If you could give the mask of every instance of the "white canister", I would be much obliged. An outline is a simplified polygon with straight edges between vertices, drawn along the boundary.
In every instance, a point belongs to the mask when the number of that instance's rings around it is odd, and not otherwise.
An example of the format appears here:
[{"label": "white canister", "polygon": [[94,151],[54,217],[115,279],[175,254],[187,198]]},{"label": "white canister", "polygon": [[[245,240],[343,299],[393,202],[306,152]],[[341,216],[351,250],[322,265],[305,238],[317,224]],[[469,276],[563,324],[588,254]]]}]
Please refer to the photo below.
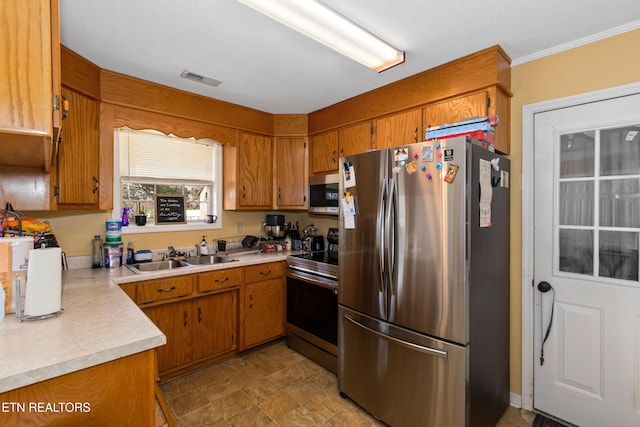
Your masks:
[{"label": "white canister", "polygon": [[104,251],[104,268],[115,268],[120,267],[122,264],[123,244],[115,244],[105,244],[103,249]]}]

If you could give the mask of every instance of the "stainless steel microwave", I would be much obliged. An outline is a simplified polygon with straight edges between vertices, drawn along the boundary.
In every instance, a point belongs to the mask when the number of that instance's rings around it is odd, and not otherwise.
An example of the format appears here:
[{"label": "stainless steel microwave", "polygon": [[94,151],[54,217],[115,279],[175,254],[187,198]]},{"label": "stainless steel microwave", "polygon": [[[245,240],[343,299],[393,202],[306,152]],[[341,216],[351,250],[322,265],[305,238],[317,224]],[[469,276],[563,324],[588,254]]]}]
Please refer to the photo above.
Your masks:
[{"label": "stainless steel microwave", "polygon": [[340,174],[332,174],[330,175],[309,177],[309,212],[318,214],[339,216],[339,184]]}]

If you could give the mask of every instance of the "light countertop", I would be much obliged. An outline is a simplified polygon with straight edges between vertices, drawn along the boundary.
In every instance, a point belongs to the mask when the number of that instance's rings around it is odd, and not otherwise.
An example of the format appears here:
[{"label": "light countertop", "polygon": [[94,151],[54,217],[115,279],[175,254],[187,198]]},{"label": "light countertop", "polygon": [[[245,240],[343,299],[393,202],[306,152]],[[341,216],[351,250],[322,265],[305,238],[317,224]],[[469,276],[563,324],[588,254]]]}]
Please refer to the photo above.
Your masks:
[{"label": "light countertop", "polygon": [[124,267],[113,269],[80,269],[64,271],[62,275],[63,288],[62,305],[64,312],[60,317],[43,320],[19,322],[14,314],[8,314],[0,324],[0,392],[4,392],[124,357],[166,344],[166,337],[119,287],[119,283],[153,279],[285,260],[291,252],[272,252],[237,256],[238,261],[210,266],[185,267],[174,270],[136,274]]}]

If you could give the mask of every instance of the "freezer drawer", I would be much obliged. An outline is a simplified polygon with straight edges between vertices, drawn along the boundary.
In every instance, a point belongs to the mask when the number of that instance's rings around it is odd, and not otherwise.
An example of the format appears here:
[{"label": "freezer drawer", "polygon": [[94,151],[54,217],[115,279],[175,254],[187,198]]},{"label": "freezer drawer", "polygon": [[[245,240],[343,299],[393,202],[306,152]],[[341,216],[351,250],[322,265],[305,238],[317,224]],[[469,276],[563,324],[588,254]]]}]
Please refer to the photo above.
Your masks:
[{"label": "freezer drawer", "polygon": [[412,426],[465,426],[468,409],[466,398],[466,364],[467,350],[463,347],[432,339],[361,314],[340,305],[339,310],[339,337],[338,384],[340,391],[385,423],[395,427]]}]

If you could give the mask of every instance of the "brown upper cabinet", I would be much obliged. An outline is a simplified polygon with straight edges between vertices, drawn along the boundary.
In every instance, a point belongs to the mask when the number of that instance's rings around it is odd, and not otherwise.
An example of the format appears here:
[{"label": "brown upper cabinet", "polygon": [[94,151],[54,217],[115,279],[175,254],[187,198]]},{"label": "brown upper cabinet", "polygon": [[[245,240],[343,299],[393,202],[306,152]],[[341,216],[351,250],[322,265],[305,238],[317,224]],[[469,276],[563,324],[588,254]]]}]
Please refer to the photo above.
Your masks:
[{"label": "brown upper cabinet", "polygon": [[378,119],[375,122],[375,148],[379,149],[411,144],[424,140],[424,133],[422,123],[422,115],[420,109],[416,109]]},{"label": "brown upper cabinet", "polygon": [[60,123],[60,112],[58,108],[60,99],[60,72],[58,0],[3,0],[0,4],[0,16],[2,16],[3,35],[0,39],[0,69],[3,75],[0,81],[0,133],[0,165],[7,165],[40,168],[49,173],[53,158],[53,145]]},{"label": "brown upper cabinet", "polygon": [[312,174],[328,173],[326,169],[334,171],[332,158],[333,148],[328,149],[327,136],[354,124],[370,120],[374,122],[373,149],[407,144],[424,140],[425,127],[452,123],[477,116],[498,115],[499,121],[495,135],[495,151],[506,154],[510,154],[510,104],[511,92],[510,59],[499,46],[494,46],[434,68],[310,113],[308,117],[308,128],[312,141]]},{"label": "brown upper cabinet", "polygon": [[339,129],[338,134],[338,156],[346,156],[367,151],[371,149],[372,145],[372,125],[370,121],[366,121],[355,125],[349,126]]},{"label": "brown upper cabinet", "polygon": [[100,103],[71,89],[65,87],[62,91],[63,96],[69,101],[70,107],[64,122],[64,136],[59,147],[57,167],[57,183],[54,190],[58,209],[99,209],[99,197],[102,186],[111,186],[112,182],[102,183],[100,179]]},{"label": "brown upper cabinet", "polygon": [[482,117],[494,115],[498,116],[499,122],[495,131],[495,147],[498,151],[507,153],[511,150],[509,148],[508,127],[510,122],[509,118],[508,97],[500,90],[496,86],[480,91],[429,105],[424,108],[424,117],[423,119],[425,128],[435,126],[454,123],[463,120],[475,117]]},{"label": "brown upper cabinet", "polygon": [[224,146],[223,153],[224,187],[224,209],[233,210],[268,210],[272,208],[273,194],[273,142],[271,137],[253,134],[245,132],[240,132],[236,146],[228,144]]},{"label": "brown upper cabinet", "polygon": [[310,160],[313,174],[333,173],[337,171],[339,157],[346,156],[367,151],[372,148],[371,138],[372,134],[372,125],[370,121],[366,121],[358,124],[341,128],[337,131],[329,132],[314,136],[312,140],[312,155]]},{"label": "brown upper cabinet", "polygon": [[289,209],[291,210],[308,208],[308,160],[307,137],[276,137],[274,145],[274,166],[275,170],[274,191],[274,200],[273,205],[274,209]]},{"label": "brown upper cabinet", "polygon": [[310,160],[312,172],[314,174],[319,174],[337,171],[338,159],[338,131],[331,131],[325,133],[313,136],[311,140],[311,154],[312,156]]},{"label": "brown upper cabinet", "polygon": [[454,123],[468,118],[487,116],[489,98],[487,92],[482,91],[473,94],[460,97],[429,105],[424,108],[424,120],[425,128]]}]

